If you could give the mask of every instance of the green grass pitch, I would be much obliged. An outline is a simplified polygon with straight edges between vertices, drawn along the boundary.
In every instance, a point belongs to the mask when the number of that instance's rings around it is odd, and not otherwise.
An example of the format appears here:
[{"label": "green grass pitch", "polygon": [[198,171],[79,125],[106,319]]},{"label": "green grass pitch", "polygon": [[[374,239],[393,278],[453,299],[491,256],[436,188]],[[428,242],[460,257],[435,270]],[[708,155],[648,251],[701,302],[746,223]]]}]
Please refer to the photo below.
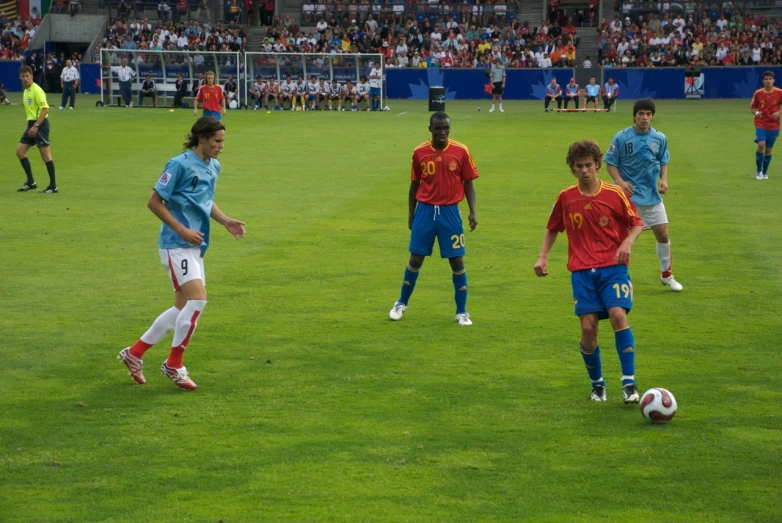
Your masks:
[{"label": "green grass pitch", "polygon": [[[425,102],[391,100],[386,113],[308,113],[232,111],[226,116],[227,136],[216,200],[227,215],[247,222],[247,238],[237,241],[215,223],[206,265],[209,301],[184,360],[200,390],[183,392],[158,372],[170,337],[145,356],[147,385],[137,387],[114,356],[137,339],[173,298],[166,275],[158,263],[156,242],[159,223],[144,205],[166,161],[177,153],[194,118],[191,111],[94,108],[94,98],[80,97],[76,111],[57,111],[55,95],[51,135],[61,194],[16,194],[24,175],[13,153],[25,121],[20,105],[0,108],[0,521],[782,521],[782,467],[781,248],[782,154],[771,165],[768,182],[754,180],[753,123],[745,100],[660,102],[654,126],[668,135],[671,155],[668,209],[676,275],[686,290],[674,295],[660,284],[652,233],[643,233],[632,249],[635,305],[629,318],[637,343],[637,377],[640,389],[666,386],[679,400],[679,413],[669,425],[654,426],[621,400],[620,371],[609,323],[600,323],[608,403],[589,403],[589,383],[578,350],[579,326],[573,312],[564,236],[553,249],[547,279],[537,279],[532,271],[550,209],[559,190],[574,181],[563,162],[568,144],[576,139],[595,138],[605,149],[616,131],[631,124],[631,101],[620,100],[619,112],[608,114],[544,114],[542,103],[506,102],[506,114],[487,114],[488,102],[448,102],[453,138],[469,146],[482,176],[476,181],[478,229],[467,234],[470,328],[455,325],[450,268],[438,255],[426,261],[404,320],[388,321],[408,256],[407,197],[412,149],[429,138]],[[46,186],[46,170],[35,149],[29,155],[39,186]]]}]

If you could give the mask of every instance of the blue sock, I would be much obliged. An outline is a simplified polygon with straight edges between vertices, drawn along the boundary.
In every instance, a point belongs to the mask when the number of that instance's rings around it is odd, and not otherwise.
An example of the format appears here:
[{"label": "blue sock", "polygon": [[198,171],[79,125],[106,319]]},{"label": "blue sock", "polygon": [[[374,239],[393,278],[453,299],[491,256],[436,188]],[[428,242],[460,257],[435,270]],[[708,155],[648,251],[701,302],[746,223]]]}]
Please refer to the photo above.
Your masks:
[{"label": "blue sock", "polygon": [[420,266],[416,267],[411,264],[408,264],[405,270],[403,283],[401,291],[401,295],[398,301],[406,305],[408,304],[409,299],[413,292],[419,272]]},{"label": "blue sock", "polygon": [[766,155],[764,156],[762,172],[767,175],[769,165],[771,161],[772,157],[772,155]]},{"label": "blue sock", "polygon": [[756,152],[756,172],[763,172],[764,156],[764,154],[760,152]]},{"label": "blue sock", "polygon": [[464,313],[466,312],[466,304],[468,292],[466,270],[462,268],[457,271],[453,271],[453,275],[452,278],[455,291],[456,311],[457,314]]},{"label": "blue sock", "polygon": [[634,338],[630,327],[615,332],[616,349],[619,357],[622,371],[622,386],[635,383],[634,376],[635,367],[634,362],[635,353]]},{"label": "blue sock", "polygon": [[602,375],[602,370],[599,345],[591,352],[580,343],[580,349],[589,377],[594,385],[599,384],[605,385]]}]

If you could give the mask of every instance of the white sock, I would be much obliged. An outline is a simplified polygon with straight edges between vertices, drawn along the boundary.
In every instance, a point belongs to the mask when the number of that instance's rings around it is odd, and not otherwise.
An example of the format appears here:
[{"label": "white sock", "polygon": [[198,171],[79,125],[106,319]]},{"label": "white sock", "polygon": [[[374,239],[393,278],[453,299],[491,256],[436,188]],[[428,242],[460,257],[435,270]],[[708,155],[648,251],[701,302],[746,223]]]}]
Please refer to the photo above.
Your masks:
[{"label": "white sock", "polygon": [[656,250],[660,265],[660,269],[663,273],[671,271],[672,267],[671,245],[670,240],[666,243],[656,243]]},{"label": "white sock", "polygon": [[496,104],[492,103],[491,108],[492,109],[494,109],[495,105]]},{"label": "white sock", "polygon": [[503,104],[501,103],[499,103],[499,108],[501,109],[503,108]]},{"label": "white sock", "polygon": [[188,300],[184,308],[179,313],[176,319],[174,337],[172,343],[172,347],[176,347],[184,349],[186,348],[197,325],[198,318],[207,304],[207,300]]},{"label": "white sock", "polygon": [[154,345],[161,341],[168,333],[174,330],[177,317],[180,313],[180,310],[175,307],[172,307],[159,315],[148,330],[140,337],[141,341],[150,345]]}]

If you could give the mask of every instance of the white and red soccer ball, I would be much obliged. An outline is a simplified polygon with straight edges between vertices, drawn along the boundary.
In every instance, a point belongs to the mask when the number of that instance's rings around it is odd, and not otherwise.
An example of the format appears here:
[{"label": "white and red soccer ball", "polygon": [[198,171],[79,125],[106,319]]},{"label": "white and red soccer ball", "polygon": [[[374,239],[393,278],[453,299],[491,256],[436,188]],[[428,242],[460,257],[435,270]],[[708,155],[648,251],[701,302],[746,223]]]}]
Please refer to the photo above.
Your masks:
[{"label": "white and red soccer ball", "polygon": [[653,388],[646,391],[642,396],[640,400],[640,408],[641,412],[646,419],[654,423],[665,423],[671,420],[675,416],[678,406],[675,398],[669,391],[663,388]]}]

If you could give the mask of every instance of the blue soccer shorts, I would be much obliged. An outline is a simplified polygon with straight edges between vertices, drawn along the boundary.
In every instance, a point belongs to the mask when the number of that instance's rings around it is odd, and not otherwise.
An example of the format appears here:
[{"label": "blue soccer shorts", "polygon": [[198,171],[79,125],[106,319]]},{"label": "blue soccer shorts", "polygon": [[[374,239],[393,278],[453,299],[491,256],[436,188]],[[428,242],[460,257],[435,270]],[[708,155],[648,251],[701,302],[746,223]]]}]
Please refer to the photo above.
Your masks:
[{"label": "blue soccer shorts", "polygon": [[755,143],[761,142],[765,142],[767,148],[773,148],[776,140],[779,135],[780,130],[768,130],[757,128],[755,130],[756,139],[755,137]]},{"label": "blue soccer shorts", "polygon": [[571,280],[575,305],[575,315],[579,316],[596,312],[601,320],[608,318],[608,311],[615,307],[623,307],[628,313],[632,307],[633,289],[627,265],[615,265],[614,266],[576,271],[571,274]]},{"label": "blue soccer shorts", "polygon": [[375,97],[379,97],[380,95],[380,88],[378,87],[370,87],[370,96]]},{"label": "blue soccer shorts", "polygon": [[219,121],[221,121],[222,117],[222,116],[221,112],[212,111],[208,110],[204,110],[203,112],[203,116],[206,117],[212,117],[218,120]]},{"label": "blue soccer shorts", "polygon": [[435,237],[438,241],[441,257],[446,258],[463,257],[465,253],[464,231],[458,204],[439,206],[418,202],[412,226],[409,250],[412,254],[423,256],[432,256]]}]

